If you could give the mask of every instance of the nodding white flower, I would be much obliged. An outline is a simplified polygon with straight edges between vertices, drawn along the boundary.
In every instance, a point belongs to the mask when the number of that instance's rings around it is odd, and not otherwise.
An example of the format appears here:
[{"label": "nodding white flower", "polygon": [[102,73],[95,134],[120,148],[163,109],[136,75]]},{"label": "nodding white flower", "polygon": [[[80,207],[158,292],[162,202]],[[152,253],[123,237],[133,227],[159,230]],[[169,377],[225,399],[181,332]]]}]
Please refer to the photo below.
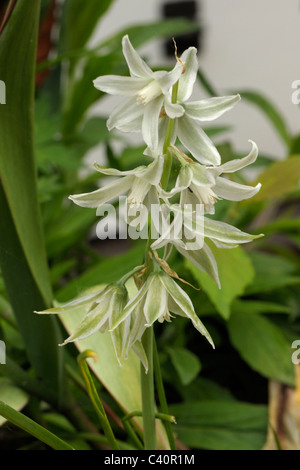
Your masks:
[{"label": "nodding white flower", "polygon": [[110,200],[122,194],[129,192],[128,198],[128,202],[137,205],[142,204],[149,192],[158,186],[160,181],[163,170],[164,160],[162,156],[158,156],[147,166],[141,166],[129,171],[122,171],[111,168],[105,168],[100,166],[96,163],[94,166],[96,170],[103,174],[111,176],[117,176],[122,177],[93,192],[69,196],[69,198],[76,204],[82,207],[96,208]]},{"label": "nodding white flower", "polygon": [[237,159],[216,167],[207,167],[202,165],[187,158],[173,146],[171,148],[175,155],[181,161],[181,168],[178,175],[175,186],[170,192],[159,189],[160,196],[164,198],[172,198],[176,193],[181,193],[181,204],[203,204],[205,213],[210,214],[214,214],[214,203],[220,198],[232,201],[241,201],[252,197],[262,188],[260,183],[254,187],[237,183],[219,175],[226,173],[232,173],[245,167],[256,161],[258,154],[257,144],[249,140],[252,146],[251,150],[247,156],[241,159]]},{"label": "nodding white flower", "polygon": [[[189,210],[185,210],[185,199],[184,194],[181,198],[179,206],[176,207],[176,215],[170,224],[168,220],[164,220],[163,226],[167,228],[161,236],[151,244],[151,250],[157,250],[163,246],[168,253],[167,248],[174,246],[176,250],[201,270],[207,273],[217,284],[221,289],[219,278],[217,264],[212,251],[204,240],[209,239],[219,248],[234,248],[241,244],[248,243],[263,236],[262,234],[254,235],[244,232],[233,226],[226,223],[214,220],[204,216],[199,219],[197,211]],[[180,233],[180,238],[176,235]]]},{"label": "nodding white flower", "polygon": [[158,122],[161,111],[163,107],[167,115],[172,118],[178,117],[183,114],[183,109],[180,105],[172,104],[170,91],[172,87],[178,80],[183,70],[183,65],[178,61],[172,71],[159,71],[153,72],[133,47],[127,35],[122,38],[123,53],[129,68],[130,77],[111,75],[101,76],[94,80],[94,86],[98,89],[112,95],[126,96],[127,98],[119,105],[114,109],[107,122],[108,130],[116,128],[122,131],[138,131],[142,128],[143,137],[148,146],[152,149],[156,149],[158,144]]},{"label": "nodding white flower", "polygon": [[[221,159],[218,151],[212,142],[202,129],[199,123],[215,120],[234,107],[240,100],[240,94],[230,96],[216,97],[204,99],[198,101],[186,102],[191,97],[194,85],[197,78],[198,65],[197,54],[197,49],[192,47],[184,51],[180,59],[185,65],[185,73],[180,76],[178,88],[177,105],[180,105],[184,111],[181,116],[176,116],[173,134],[173,143],[178,138],[183,145],[193,156],[197,160],[201,163],[207,165],[220,165]],[[162,130],[165,126],[161,125]]]},{"label": "nodding white flower", "polygon": [[[84,309],[87,313],[73,334],[60,345],[63,346],[71,342],[78,341],[86,338],[99,331],[103,333],[113,325],[119,319],[128,300],[128,294],[126,289],[122,284],[116,283],[112,283],[99,291],[78,298],[61,306],[52,308],[41,312],[35,312],[41,314],[61,314],[71,312],[80,309]],[[111,332],[111,337],[114,347],[117,359],[121,364],[122,355],[129,333],[129,321],[124,321],[118,328]]]},{"label": "nodding white flower", "polygon": [[141,288],[135,296],[129,300],[123,311],[111,328],[112,331],[132,316],[132,325],[127,340],[127,350],[131,345],[140,340],[146,328],[151,326],[156,321],[163,322],[164,320],[170,321],[173,314],[185,317],[191,320],[194,326],[210,343],[213,347],[213,342],[207,330],[195,312],[193,305],[189,297],[186,293],[168,274],[161,270],[150,273],[147,279]]}]

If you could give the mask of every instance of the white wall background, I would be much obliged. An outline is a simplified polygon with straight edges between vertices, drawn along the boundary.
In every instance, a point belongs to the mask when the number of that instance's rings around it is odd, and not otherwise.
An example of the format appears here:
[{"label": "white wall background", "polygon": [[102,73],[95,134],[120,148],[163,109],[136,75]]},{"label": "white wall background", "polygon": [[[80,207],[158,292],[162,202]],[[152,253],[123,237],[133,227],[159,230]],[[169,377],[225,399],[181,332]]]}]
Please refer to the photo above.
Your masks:
[{"label": "white wall background", "polygon": [[[300,5],[298,0],[198,0],[200,5],[200,19],[204,29],[203,47],[198,59],[204,72],[222,95],[233,89],[239,91],[247,88],[264,93],[279,109],[286,120],[291,131],[295,133],[300,132],[300,107],[291,102],[292,89],[291,85],[294,80],[300,79]],[[217,124],[232,124],[235,130],[230,135],[237,150],[247,151],[249,147],[248,138],[256,141],[261,151],[281,158],[285,156],[284,147],[274,131],[256,108],[242,102]],[[92,42],[96,43],[127,26],[141,22],[148,22],[160,19],[162,0],[116,0],[102,21]],[[160,54],[160,43],[155,41],[140,51],[149,58],[151,63],[161,63],[165,60]],[[111,101],[101,101],[101,106],[96,108],[98,113],[105,114],[111,110]],[[201,98],[201,90],[197,89],[194,95],[196,99]]]}]

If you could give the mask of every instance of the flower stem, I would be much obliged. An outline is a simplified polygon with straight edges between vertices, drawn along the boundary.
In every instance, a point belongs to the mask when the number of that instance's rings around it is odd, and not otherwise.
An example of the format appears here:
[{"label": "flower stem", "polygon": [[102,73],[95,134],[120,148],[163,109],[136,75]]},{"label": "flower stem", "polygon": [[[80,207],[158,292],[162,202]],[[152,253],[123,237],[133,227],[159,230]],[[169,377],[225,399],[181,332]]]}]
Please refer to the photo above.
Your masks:
[{"label": "flower stem", "polygon": [[[161,180],[161,184],[163,189],[167,189],[167,187],[170,175],[172,164],[172,157],[169,148],[171,142],[175,121],[175,120],[169,118],[163,150],[163,154],[165,155],[165,159],[163,172]],[[172,92],[172,102],[174,105],[177,101],[178,89],[179,82],[176,82],[173,87]]]},{"label": "flower stem", "polygon": [[144,349],[148,359],[148,372],[146,373],[142,364],[141,367],[141,377],[142,399],[143,420],[144,436],[144,444],[145,450],[156,450],[156,438],[155,415],[155,402],[154,391],[153,368],[153,327],[148,327],[145,332],[142,339]]},{"label": "flower stem", "polygon": [[[158,395],[159,400],[161,409],[164,414],[169,415],[168,405],[165,394],[161,372],[156,342],[154,338],[153,352],[154,354],[154,369],[156,388]],[[173,432],[171,422],[166,420],[165,426],[171,450],[176,450],[176,446]]]},{"label": "flower stem", "polygon": [[86,360],[90,357],[96,359],[96,355],[92,350],[88,350],[83,352],[78,356],[77,361],[86,384],[88,394],[96,412],[100,422],[105,435],[110,445],[113,450],[118,450],[119,448],[115,437],[98,394],[87,365]]}]

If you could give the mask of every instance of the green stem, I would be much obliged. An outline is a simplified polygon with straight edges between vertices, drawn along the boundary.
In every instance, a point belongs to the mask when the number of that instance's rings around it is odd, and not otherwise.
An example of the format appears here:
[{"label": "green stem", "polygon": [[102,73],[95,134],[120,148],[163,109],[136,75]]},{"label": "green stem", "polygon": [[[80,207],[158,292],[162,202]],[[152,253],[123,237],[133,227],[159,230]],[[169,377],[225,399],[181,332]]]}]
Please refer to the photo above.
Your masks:
[{"label": "green stem", "polygon": [[107,439],[110,445],[113,450],[119,450],[117,442],[107,417],[103,406],[101,401],[98,395],[95,385],[93,381],[87,364],[86,359],[90,357],[96,359],[96,355],[93,351],[87,350],[78,355],[78,363],[84,379],[86,384],[88,394],[100,421],[102,428]]},{"label": "green stem", "polygon": [[153,327],[148,327],[145,332],[142,339],[143,344],[148,360],[148,373],[145,372],[143,365],[141,365],[141,377],[142,399],[143,418],[144,438],[144,444],[145,450],[156,450],[156,438],[155,415],[155,401],[154,392],[153,369]]},{"label": "green stem", "polygon": [[[169,118],[167,130],[164,144],[163,149],[163,154],[165,155],[165,159],[163,172],[161,180],[161,184],[163,189],[167,189],[167,187],[171,171],[172,163],[172,157],[169,151],[169,147],[171,142],[175,121],[175,120]],[[172,102],[174,105],[177,101],[178,89],[179,82],[174,84],[172,91]]]},{"label": "green stem", "polygon": [[[155,338],[154,341],[153,349],[154,365],[154,369],[156,389],[157,391],[161,409],[165,415],[169,415],[168,405],[167,403],[162,377],[159,360],[157,348]],[[176,450],[176,445],[171,423],[170,421],[166,421],[165,426],[171,450]]]}]

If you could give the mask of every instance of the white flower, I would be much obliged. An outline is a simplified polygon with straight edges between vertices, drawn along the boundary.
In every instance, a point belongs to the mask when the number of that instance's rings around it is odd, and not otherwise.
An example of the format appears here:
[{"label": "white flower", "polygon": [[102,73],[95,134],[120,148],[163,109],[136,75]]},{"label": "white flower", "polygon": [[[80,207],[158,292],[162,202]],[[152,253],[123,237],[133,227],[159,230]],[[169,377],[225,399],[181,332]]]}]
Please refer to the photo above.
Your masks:
[{"label": "white flower", "polygon": [[[64,341],[63,346],[71,342],[79,341],[88,337],[99,331],[103,333],[113,325],[119,318],[128,300],[128,294],[126,289],[122,284],[116,283],[112,283],[99,291],[78,298],[61,306],[52,308],[41,312],[35,312],[41,314],[61,314],[71,312],[79,309],[83,309],[87,312],[80,324],[71,336]],[[110,333],[117,359],[121,363],[124,347],[127,342],[129,333],[130,321],[125,321],[116,329]]]},{"label": "white flower", "polygon": [[165,320],[170,321],[171,317],[170,311],[177,315],[185,317],[191,320],[195,328],[213,345],[212,340],[207,330],[195,312],[193,305],[189,297],[183,289],[167,274],[163,271],[159,269],[150,273],[146,281],[136,295],[129,300],[122,313],[111,328],[112,331],[132,316],[132,324],[128,338],[127,349],[131,347],[136,341],[140,341],[143,334],[146,328],[151,326],[157,320],[161,322]]},{"label": "white flower", "polygon": [[[213,253],[205,241],[206,238],[210,239],[218,248],[234,248],[241,244],[248,243],[262,236],[262,234],[256,235],[248,234],[229,224],[211,219],[205,216],[198,220],[193,211],[188,211],[184,210],[183,198],[181,198],[180,204],[176,209],[176,214],[171,224],[166,220],[164,225],[168,228],[160,237],[151,244],[151,250],[157,250],[163,247],[167,250],[170,246],[174,246],[177,250],[181,254],[201,270],[207,273],[217,284],[221,289],[218,273],[218,268]],[[180,232],[182,237],[174,236]],[[179,228],[177,224],[181,224]]]},{"label": "white flower", "polygon": [[257,146],[254,142],[249,141],[252,145],[252,149],[246,157],[228,162],[220,166],[214,167],[206,167],[196,162],[186,159],[184,155],[176,149],[173,145],[172,150],[177,158],[179,159],[182,165],[177,178],[175,187],[170,192],[159,189],[159,195],[164,198],[172,198],[176,193],[181,193],[181,204],[204,204],[206,214],[214,214],[214,205],[217,199],[221,198],[233,201],[240,201],[253,197],[260,189],[262,184],[258,184],[254,187],[240,184],[219,176],[224,173],[232,173],[245,167],[256,161],[258,154],[258,150]]},{"label": "white flower", "polygon": [[122,171],[115,169],[107,169],[102,167],[97,164],[93,164],[96,170],[103,174],[111,176],[119,176],[121,177],[109,184],[93,192],[69,196],[69,198],[76,204],[82,207],[96,208],[110,200],[130,190],[128,197],[128,202],[137,205],[142,204],[147,195],[151,189],[157,187],[160,181],[163,169],[164,160],[162,156],[158,156],[147,166],[141,166],[129,171]]},{"label": "white flower", "polygon": [[176,121],[174,127],[173,143],[177,136],[184,146],[200,163],[208,165],[220,165],[221,159],[218,151],[212,142],[202,129],[199,123],[215,120],[234,107],[240,99],[240,95],[216,97],[190,102],[186,102],[191,96],[197,76],[198,67],[197,52],[196,48],[188,48],[182,55],[180,59],[185,63],[185,73],[180,76],[178,89],[177,102],[185,111],[181,116],[176,116]]},{"label": "white flower", "polygon": [[130,73],[130,77],[110,75],[98,77],[94,82],[94,86],[98,89],[112,95],[126,96],[127,98],[119,105],[114,109],[107,122],[108,130],[115,128],[126,132],[131,131],[138,131],[142,128],[143,137],[148,146],[152,149],[156,149],[158,145],[158,120],[163,106],[168,117],[174,118],[183,114],[183,108],[176,104],[172,104],[170,91],[172,87],[178,80],[183,70],[183,65],[178,62],[171,72],[163,71],[159,71],[153,72],[134,49],[127,35],[122,38],[123,53],[129,68]]}]

